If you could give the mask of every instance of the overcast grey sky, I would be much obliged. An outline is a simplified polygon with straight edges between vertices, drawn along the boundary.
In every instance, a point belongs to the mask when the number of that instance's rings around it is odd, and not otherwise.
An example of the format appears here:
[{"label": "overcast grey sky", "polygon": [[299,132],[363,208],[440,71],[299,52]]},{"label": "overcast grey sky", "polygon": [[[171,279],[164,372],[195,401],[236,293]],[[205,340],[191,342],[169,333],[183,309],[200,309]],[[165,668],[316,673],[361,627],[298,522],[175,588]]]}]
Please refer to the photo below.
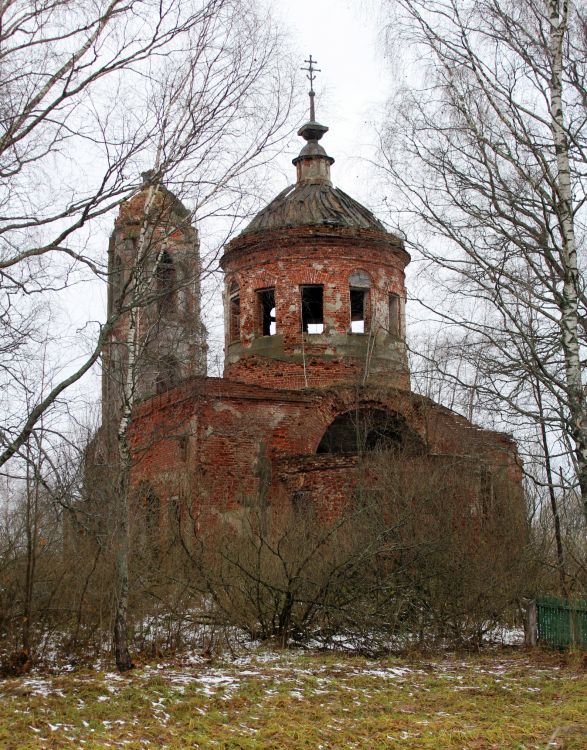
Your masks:
[{"label": "overcast grey sky", "polygon": [[[375,134],[372,123],[390,93],[391,79],[389,68],[384,58],[382,41],[380,35],[381,24],[373,3],[353,0],[264,0],[283,29],[290,34],[292,55],[299,55],[301,68],[311,52],[321,70],[317,77],[315,89],[317,93],[316,106],[317,120],[330,127],[330,132],[324,137],[323,144],[329,154],[336,159],[332,172],[333,182],[360,200],[367,200],[370,190],[364,183],[365,169],[359,158],[372,156]],[[297,147],[295,142],[286,157],[291,160]],[[293,166],[289,178],[293,179]],[[305,74],[300,70],[302,79]]]}]

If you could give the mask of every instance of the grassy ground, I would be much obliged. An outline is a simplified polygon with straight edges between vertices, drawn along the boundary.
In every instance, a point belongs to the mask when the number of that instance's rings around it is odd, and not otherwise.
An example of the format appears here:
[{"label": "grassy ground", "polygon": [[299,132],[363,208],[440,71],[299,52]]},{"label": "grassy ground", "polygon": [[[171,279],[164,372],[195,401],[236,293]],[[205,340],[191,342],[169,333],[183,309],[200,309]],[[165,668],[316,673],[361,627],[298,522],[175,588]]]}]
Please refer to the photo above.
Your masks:
[{"label": "grassy ground", "polygon": [[74,748],[88,750],[108,748],[184,750],[188,748],[261,749],[287,750],[341,748],[424,750],[462,750],[552,748],[587,750],[587,674],[579,661],[556,655],[509,650],[478,656],[371,660],[337,654],[261,653],[231,661],[151,664],[139,667],[126,676],[100,671],[86,671],[50,677],[32,676],[0,682],[0,749],[7,750]]}]

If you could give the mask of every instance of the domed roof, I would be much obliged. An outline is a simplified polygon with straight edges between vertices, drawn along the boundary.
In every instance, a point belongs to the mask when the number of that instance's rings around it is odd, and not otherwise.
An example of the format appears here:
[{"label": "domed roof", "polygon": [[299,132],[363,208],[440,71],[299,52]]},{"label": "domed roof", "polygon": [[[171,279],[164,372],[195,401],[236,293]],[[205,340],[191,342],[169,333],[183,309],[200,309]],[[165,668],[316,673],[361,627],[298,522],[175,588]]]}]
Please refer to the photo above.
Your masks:
[{"label": "domed roof", "polygon": [[385,227],[370,211],[341,190],[326,182],[306,183],[302,182],[288,187],[279,194],[269,205],[262,209],[242,232],[244,234],[297,226],[320,226],[357,228],[385,232]]},{"label": "domed roof", "polygon": [[[386,233],[385,227],[370,211],[341,190],[333,186],[330,177],[330,168],[334,161],[326,152],[319,142],[329,129],[315,120],[314,93],[312,87],[309,92],[310,100],[310,120],[301,127],[298,133],[306,142],[300,153],[293,161],[297,171],[297,180],[295,185],[291,185],[281,192],[271,203],[261,210],[243,231],[240,236],[254,233],[291,227],[310,226],[335,227],[369,230]],[[315,62],[310,55],[308,75],[311,84],[317,71],[314,67]]]}]

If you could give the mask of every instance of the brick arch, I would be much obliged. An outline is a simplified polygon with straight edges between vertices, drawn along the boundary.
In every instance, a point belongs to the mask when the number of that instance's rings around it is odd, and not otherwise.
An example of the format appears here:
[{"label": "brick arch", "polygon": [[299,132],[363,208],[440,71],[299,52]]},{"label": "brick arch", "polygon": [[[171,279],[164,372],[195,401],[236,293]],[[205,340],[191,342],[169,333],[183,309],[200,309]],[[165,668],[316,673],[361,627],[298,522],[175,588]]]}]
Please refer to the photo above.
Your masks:
[{"label": "brick arch", "polygon": [[227,275],[225,278],[225,290],[228,295],[239,292],[241,287],[240,277],[238,273],[234,273],[229,276]]},{"label": "brick arch", "polygon": [[327,284],[329,280],[328,271],[325,269],[319,270],[306,266],[302,266],[301,268],[290,271],[290,282],[293,286],[306,285],[323,285]]},{"label": "brick arch", "polygon": [[358,394],[356,387],[342,387],[337,389],[336,393],[330,392],[320,408],[313,413],[314,420],[312,424],[312,429],[308,430],[307,453],[315,453],[325,432],[335,419],[344,413],[363,408],[377,409],[401,415],[409,429],[417,436],[424,446],[428,445],[427,427],[423,418],[417,401],[412,393],[400,390],[392,391],[388,389],[381,390],[375,387],[369,387],[362,389],[362,393]]},{"label": "brick arch", "polygon": [[273,288],[278,287],[279,281],[273,273],[262,273],[255,277],[254,284],[250,288],[254,290],[266,288]]},{"label": "brick arch", "polygon": [[337,415],[324,432],[316,449],[317,454],[366,453],[379,450],[399,450],[406,451],[413,455],[422,455],[425,451],[425,445],[418,433],[412,429],[401,412],[359,403],[354,409],[348,410]]}]

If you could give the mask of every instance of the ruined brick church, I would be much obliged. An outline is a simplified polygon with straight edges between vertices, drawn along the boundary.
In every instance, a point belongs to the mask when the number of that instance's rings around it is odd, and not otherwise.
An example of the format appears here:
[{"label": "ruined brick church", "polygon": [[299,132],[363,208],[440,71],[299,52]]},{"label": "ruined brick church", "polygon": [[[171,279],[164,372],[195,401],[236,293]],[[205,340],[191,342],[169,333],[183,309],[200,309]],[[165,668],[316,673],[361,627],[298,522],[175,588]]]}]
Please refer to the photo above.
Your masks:
[{"label": "ruined brick church", "polygon": [[[372,213],[331,183],[333,160],[320,143],[328,128],[315,121],[312,105],[310,120],[298,131],[306,143],[294,161],[297,179],[256,215],[246,228],[226,245],[220,263],[224,276],[225,361],[223,378],[206,376],[206,343],[200,316],[200,266],[198,238],[187,210],[165,187],[147,181],[142,191],[121,206],[109,248],[109,309],[120,305],[146,233],[154,251],[149,254],[154,294],[141,311],[141,359],[134,388],[137,396],[130,432],[134,455],[132,485],[156,498],[161,511],[183,503],[199,513],[237,519],[259,497],[270,506],[313,507],[325,517],[335,516],[354,497],[362,457],[374,451],[441,461],[461,456],[470,468],[471,498],[485,491],[497,475],[518,486],[520,474],[514,442],[505,434],[479,429],[462,417],[411,390],[405,335],[405,268],[411,259],[401,239],[388,231]],[[120,316],[103,354],[103,436],[115,436],[120,413],[120,386],[128,366],[128,315]]]}]

